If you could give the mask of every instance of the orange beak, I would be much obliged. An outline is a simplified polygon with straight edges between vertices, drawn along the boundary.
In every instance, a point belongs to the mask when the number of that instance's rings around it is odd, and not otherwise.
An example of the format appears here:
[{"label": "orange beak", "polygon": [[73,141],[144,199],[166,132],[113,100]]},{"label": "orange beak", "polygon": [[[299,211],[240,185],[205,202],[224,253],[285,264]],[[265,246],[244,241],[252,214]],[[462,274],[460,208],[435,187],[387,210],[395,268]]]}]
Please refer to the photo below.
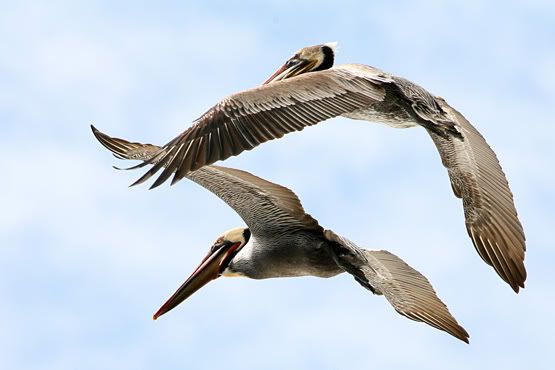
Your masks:
[{"label": "orange beak", "polygon": [[164,304],[160,308],[153,316],[154,320],[173,309],[209,282],[219,277],[231,260],[241,243],[224,243],[220,248],[208,254],[190,276]]}]

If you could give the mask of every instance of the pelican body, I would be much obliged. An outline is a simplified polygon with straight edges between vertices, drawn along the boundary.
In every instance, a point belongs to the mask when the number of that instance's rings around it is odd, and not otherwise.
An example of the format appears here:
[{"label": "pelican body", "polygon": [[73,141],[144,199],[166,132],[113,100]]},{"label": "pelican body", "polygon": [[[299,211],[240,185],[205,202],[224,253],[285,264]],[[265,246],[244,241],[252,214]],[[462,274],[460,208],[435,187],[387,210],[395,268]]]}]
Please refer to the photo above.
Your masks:
[{"label": "pelican body", "polygon": [[357,64],[335,65],[335,43],[305,47],[296,53],[261,86],[226,97],[195,121],[192,126],[158,149],[151,158],[132,168],[154,165],[132,185],[140,184],[161,170],[160,174],[150,188],[157,187],[173,175],[172,185],[192,171],[251,149],[267,141],[338,116],[383,123],[393,127],[402,128],[420,126],[427,130],[438,150],[443,164],[447,169],[454,194],[462,199],[467,231],[478,253],[516,293],[523,286],[527,276],[524,261],[526,245],[524,232],[516,211],[508,182],[495,154],[481,135],[464,116],[449,105],[443,98],[433,95],[420,86],[406,79],[389,74],[373,67]]},{"label": "pelican body", "polygon": [[[467,343],[469,336],[465,329],[458,324],[445,305],[437,296],[429,281],[421,274],[392,253],[385,251],[371,251],[359,248],[354,243],[330,230],[324,230],[314,218],[305,212],[298,198],[291,190],[240,170],[210,165],[188,173],[186,177],[214,193],[238,213],[248,226],[230,229],[220,235],[209,249],[206,256],[190,276],[154,315],[156,319],[174,308],[210,281],[221,276],[241,276],[256,279],[301,276],[331,277],[344,272],[350,273],[364,287],[376,294],[384,295],[397,312],[413,320],[424,322],[438,329],[442,330]],[[159,147],[149,144],[133,143],[104,134],[92,127],[97,139],[116,156],[123,159],[151,160],[159,152]]]}]

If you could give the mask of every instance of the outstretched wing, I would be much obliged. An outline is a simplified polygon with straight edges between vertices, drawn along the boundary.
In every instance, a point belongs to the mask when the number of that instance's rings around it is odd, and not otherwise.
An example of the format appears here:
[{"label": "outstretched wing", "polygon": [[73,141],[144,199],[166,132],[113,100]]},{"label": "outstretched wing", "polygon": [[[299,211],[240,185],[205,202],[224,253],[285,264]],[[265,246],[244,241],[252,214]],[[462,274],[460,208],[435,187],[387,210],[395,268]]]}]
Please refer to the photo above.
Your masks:
[{"label": "outstretched wing", "polygon": [[493,267],[500,277],[510,285],[515,292],[519,292],[519,287],[523,287],[526,276],[524,261],[526,247],[524,231],[517,215],[509,185],[495,154],[478,131],[470,123],[465,117],[440,98],[436,99],[441,108],[459,127],[463,140],[453,137],[443,137],[433,132],[429,132],[440,154],[443,163],[448,171],[454,193],[457,197],[462,198],[468,234],[471,238],[477,251],[484,261]]},{"label": "outstretched wing", "polygon": [[[343,114],[357,110],[384,99],[385,94],[379,76],[353,74],[347,69],[336,68],[307,74],[265,85],[229,96],[217,104],[203,115],[189,128],[161,148],[157,156],[158,162],[138,180],[133,185],[142,183],[163,168],[165,168],[150,188],[158,186],[164,182],[173,174],[172,184],[181,179],[190,171],[251,149],[266,141],[279,138],[286,134]],[[134,167],[139,168],[149,163],[148,161]]]},{"label": "outstretched wing", "polygon": [[387,251],[372,251],[361,249],[349,240],[336,234],[330,230],[326,230],[324,235],[333,245],[337,264],[347,272],[354,276],[355,280],[375,294],[383,294],[396,311],[402,315],[416,321],[424,322],[438,329],[446,332],[463,341],[468,343],[469,336],[465,329],[459,325],[446,306],[439,298],[428,280],[421,274],[407,264],[402,259]]},{"label": "outstretched wing", "polygon": [[[262,234],[271,235],[290,232],[296,229],[309,230],[320,232],[324,231],[318,222],[305,212],[297,196],[291,190],[263,179],[241,170],[217,166],[206,166],[195,171],[189,172],[186,177],[207,189],[223,200],[239,214],[254,234]],[[145,161],[151,160],[156,164],[158,160],[159,147],[151,144],[136,143],[117,138],[113,138],[99,131],[91,125],[95,137],[118,158],[125,159],[133,159]]]}]

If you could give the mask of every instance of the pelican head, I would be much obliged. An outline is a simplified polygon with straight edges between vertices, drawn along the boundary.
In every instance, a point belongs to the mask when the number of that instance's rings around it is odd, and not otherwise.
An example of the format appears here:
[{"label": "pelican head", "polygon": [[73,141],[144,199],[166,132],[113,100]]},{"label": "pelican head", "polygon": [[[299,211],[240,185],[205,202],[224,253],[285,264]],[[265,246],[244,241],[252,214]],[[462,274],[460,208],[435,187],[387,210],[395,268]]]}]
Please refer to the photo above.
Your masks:
[{"label": "pelican head", "polygon": [[336,47],[338,43],[334,42],[324,44],[306,47],[302,48],[286,61],[286,63],[281,67],[262,84],[267,84],[271,82],[281,80],[299,75],[303,73],[328,69],[333,66]]},{"label": "pelican head", "polygon": [[229,230],[220,235],[213,245],[209,249],[208,253],[191,275],[161,307],[153,316],[154,320],[171,310],[212,280],[222,276],[232,260],[239,251],[248,241],[250,237],[250,229],[241,227]]}]

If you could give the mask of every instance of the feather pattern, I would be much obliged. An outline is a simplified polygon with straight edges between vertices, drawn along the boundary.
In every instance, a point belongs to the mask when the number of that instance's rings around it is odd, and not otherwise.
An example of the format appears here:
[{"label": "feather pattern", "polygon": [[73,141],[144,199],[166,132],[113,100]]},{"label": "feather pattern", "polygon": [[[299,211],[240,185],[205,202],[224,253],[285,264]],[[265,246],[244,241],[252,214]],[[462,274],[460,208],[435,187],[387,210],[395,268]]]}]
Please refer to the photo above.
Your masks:
[{"label": "feather pattern", "polygon": [[385,250],[373,251],[362,249],[349,240],[336,234],[330,230],[326,230],[324,234],[327,239],[334,244],[336,261],[345,271],[354,276],[356,281],[374,293],[383,295],[398,313],[413,320],[423,322],[446,332],[463,341],[468,343],[469,336],[465,329],[457,323],[456,319],[451,315],[446,305],[440,300],[432,286],[424,276],[395,255]]},{"label": "feather pattern", "polygon": [[251,149],[262,143],[339,115],[350,118],[381,122],[394,127],[422,126],[428,131],[440,154],[443,164],[448,170],[452,188],[456,196],[462,198],[468,234],[480,256],[517,292],[524,286],[526,271],[524,266],[525,236],[514,205],[512,194],[505,176],[494,153],[481,135],[464,117],[441,98],[435,97],[422,87],[403,78],[393,76],[370,66],[348,64],[321,71],[307,73],[232,95],[219,103],[201,117],[188,129],[167,144],[160,148],[142,163],[130,168],[138,168],[150,164],[154,166],[132,185],[141,183],[162,170],[152,187],[157,187],[173,175],[172,184],[196,169]]},{"label": "feather pattern", "polygon": [[[254,234],[263,235],[270,237],[279,234],[288,234],[300,230],[318,232],[323,232],[322,228],[315,219],[305,212],[296,194],[287,188],[268,181],[241,170],[217,166],[206,166],[198,170],[187,173],[186,177],[207,189],[220,198],[239,214]],[[93,132],[98,141],[120,159],[133,159],[145,161],[152,160],[153,165],[158,163],[159,147],[155,145],[136,143],[117,138],[113,138],[92,127]],[[237,191],[229,191],[233,188]]]},{"label": "feather pattern", "polygon": [[[308,74],[262,86],[232,95],[224,99],[196,120],[192,126],[159,149],[157,163],[132,185],[141,184],[163,168],[165,168],[150,188],[157,187],[174,174],[173,183],[177,182],[190,171],[251,149],[266,141],[279,138],[288,133],[301,130],[307,127],[348,112],[352,112],[384,99],[385,91],[381,85],[385,79],[370,73],[366,75],[357,75],[350,73],[349,69],[338,68],[312,74]],[[146,161],[132,168],[139,168],[151,162]]]},{"label": "feather pattern", "polygon": [[524,284],[526,273],[524,265],[525,249],[525,236],[514,205],[513,197],[506,178],[494,152],[479,133],[464,116],[450,106],[442,98],[436,98],[438,103],[457,125],[461,131],[464,140],[451,137],[445,138],[434,133],[429,132],[440,154],[443,164],[447,168],[453,190],[457,197],[462,198],[467,230],[479,254],[485,262],[492,266],[499,275],[504,280],[517,292]]},{"label": "feather pattern", "polygon": [[[251,242],[238,253],[228,267],[231,272],[258,279],[277,277],[310,275],[324,277],[330,277],[345,271],[353,275],[358,282],[376,294],[383,294],[399,313],[414,320],[425,322],[468,343],[468,335],[450,314],[446,307],[437,297],[427,279],[396,256],[386,251],[368,251],[360,249],[352,243],[321,227],[315,219],[305,212],[297,196],[291,190],[240,170],[211,165],[186,173],[186,177],[204,187],[222,199],[242,217],[252,233]],[[151,144],[132,143],[122,139],[109,137],[92,127],[94,136],[118,158],[148,161],[156,165],[159,161],[159,147]]]}]

